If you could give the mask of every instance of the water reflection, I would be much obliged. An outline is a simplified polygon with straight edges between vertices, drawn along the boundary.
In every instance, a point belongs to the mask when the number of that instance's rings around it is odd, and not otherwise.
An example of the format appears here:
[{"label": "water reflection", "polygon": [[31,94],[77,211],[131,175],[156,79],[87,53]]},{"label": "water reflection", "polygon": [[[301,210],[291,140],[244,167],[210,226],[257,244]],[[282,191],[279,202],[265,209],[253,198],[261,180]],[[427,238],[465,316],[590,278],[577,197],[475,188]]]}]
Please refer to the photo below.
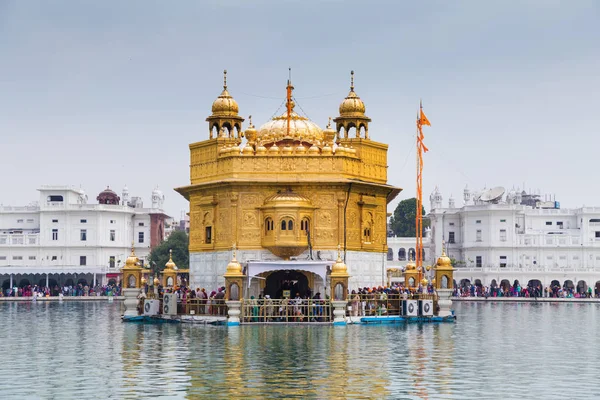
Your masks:
[{"label": "water reflection", "polygon": [[456,307],[459,320],[456,324],[433,325],[320,327],[308,326],[251,326],[231,328],[173,324],[142,325],[120,322],[120,303],[25,303],[0,303],[0,329],[5,367],[0,369],[0,391],[4,398],[138,398],[152,395],[173,398],[294,398],[311,399],[334,398],[451,398],[534,397],[545,392],[574,398],[579,393],[592,398],[598,395],[599,323],[600,305],[584,304],[458,303]]}]

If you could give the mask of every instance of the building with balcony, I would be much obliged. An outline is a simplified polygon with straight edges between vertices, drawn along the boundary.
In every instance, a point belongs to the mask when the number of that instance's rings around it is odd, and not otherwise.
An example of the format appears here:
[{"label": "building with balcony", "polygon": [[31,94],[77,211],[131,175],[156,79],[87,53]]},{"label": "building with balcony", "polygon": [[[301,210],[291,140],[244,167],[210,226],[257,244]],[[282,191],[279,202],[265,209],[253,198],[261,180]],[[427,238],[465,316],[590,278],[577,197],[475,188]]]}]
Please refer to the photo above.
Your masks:
[{"label": "building with balcony", "polygon": [[466,187],[463,194],[465,204],[457,208],[452,197],[445,208],[442,203],[442,196],[437,187],[431,196],[431,210],[428,216],[431,221],[430,255],[440,251],[444,240],[446,244],[446,252],[454,261],[456,270],[454,276],[459,285],[468,283],[495,286],[513,285],[516,279],[523,286],[534,283],[549,287],[553,286],[568,287],[580,292],[586,291],[588,287],[600,292],[600,207],[585,207],[573,209],[562,209],[552,196],[544,197],[518,190],[504,191],[503,187],[473,193]]},{"label": "building with balcony", "polygon": [[39,190],[39,201],[23,207],[0,206],[0,282],[4,290],[9,287],[33,285],[50,286],[72,285],[82,283],[93,285],[117,280],[119,271],[130,251],[132,242],[142,262],[148,257],[151,248],[161,243],[164,238],[165,222],[168,217],[162,210],[164,195],[156,188],[152,193],[152,207],[144,208],[140,197],[130,199],[128,188],[124,188],[120,197],[108,187],[96,197],[98,204],[88,204],[88,197],[83,190],[65,186],[42,186]]}]

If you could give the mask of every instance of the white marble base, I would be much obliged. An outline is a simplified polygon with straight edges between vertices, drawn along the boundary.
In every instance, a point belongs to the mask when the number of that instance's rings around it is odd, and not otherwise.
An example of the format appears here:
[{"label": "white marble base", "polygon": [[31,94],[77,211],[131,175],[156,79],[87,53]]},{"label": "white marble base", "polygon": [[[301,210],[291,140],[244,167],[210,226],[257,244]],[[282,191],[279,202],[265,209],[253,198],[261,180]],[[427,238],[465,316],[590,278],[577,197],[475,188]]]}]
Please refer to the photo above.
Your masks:
[{"label": "white marble base", "polygon": [[[225,281],[223,277],[226,271],[226,267],[232,257],[232,251],[216,251],[212,252],[200,252],[190,253],[190,288],[204,288],[209,292],[225,285]],[[349,282],[349,289],[352,290],[361,287],[368,287],[385,285],[386,281],[385,273],[386,253],[347,251],[346,256],[346,264],[350,275]],[[245,266],[245,262],[252,260],[263,261],[280,259],[267,250],[237,250],[236,259]],[[337,257],[337,250],[324,250],[322,251],[313,251],[313,260],[331,260],[333,265]],[[251,280],[249,289],[244,288],[244,297],[255,296],[259,294],[260,287],[259,280],[255,278]],[[316,275],[313,293],[317,292],[330,294],[329,288],[325,289],[326,283]],[[298,261],[309,259],[309,252],[308,251],[297,257]]]}]

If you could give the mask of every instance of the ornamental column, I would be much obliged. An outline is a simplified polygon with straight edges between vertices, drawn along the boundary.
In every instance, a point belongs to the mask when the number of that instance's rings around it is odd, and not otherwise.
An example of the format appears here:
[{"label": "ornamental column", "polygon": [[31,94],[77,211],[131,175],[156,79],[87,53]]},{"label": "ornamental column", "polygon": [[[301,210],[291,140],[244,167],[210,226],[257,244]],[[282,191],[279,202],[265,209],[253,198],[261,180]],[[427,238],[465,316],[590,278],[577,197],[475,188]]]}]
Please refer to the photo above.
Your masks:
[{"label": "ornamental column", "polygon": [[332,271],[330,275],[330,285],[332,293],[332,302],[334,318],[333,323],[335,325],[346,325],[346,320],[345,318],[348,293],[348,284],[349,276],[346,265],[341,258],[341,246],[338,244],[338,254],[337,259],[332,268]]},{"label": "ornamental column", "polygon": [[442,242],[442,255],[438,259],[435,268],[435,286],[438,296],[438,304],[439,308],[438,317],[447,317],[451,315],[451,308],[452,302],[451,297],[453,293],[453,274],[454,268],[452,267],[450,258],[446,255],[445,250],[444,242]]},{"label": "ornamental column", "polygon": [[125,266],[121,270],[121,280],[123,287],[122,292],[125,299],[124,303],[125,309],[123,316],[125,318],[134,317],[138,315],[137,306],[138,301],[137,300],[140,293],[142,273],[141,274],[142,269],[139,264],[139,260],[134,251],[134,246],[132,242],[131,254],[126,260]]},{"label": "ornamental column", "polygon": [[234,242],[232,250],[232,259],[227,266],[226,273],[224,274],[226,291],[225,289],[225,302],[227,306],[228,316],[227,326],[236,326],[240,324],[241,294],[243,290],[245,278],[241,264],[236,260],[236,246]]}]

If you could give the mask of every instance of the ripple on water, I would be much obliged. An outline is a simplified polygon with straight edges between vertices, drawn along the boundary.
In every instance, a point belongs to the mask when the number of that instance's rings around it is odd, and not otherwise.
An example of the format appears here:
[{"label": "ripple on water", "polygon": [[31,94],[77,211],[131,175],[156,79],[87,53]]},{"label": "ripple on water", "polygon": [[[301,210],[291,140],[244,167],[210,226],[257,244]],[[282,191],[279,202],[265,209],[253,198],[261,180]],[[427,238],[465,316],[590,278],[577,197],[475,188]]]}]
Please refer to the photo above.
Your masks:
[{"label": "ripple on water", "polygon": [[125,324],[120,321],[121,303],[66,302],[62,303],[17,303],[0,303],[0,333],[4,366],[0,371],[0,392],[3,398],[130,398],[147,397],[184,398],[296,398],[301,399],[344,398],[533,398],[563,394],[569,398],[580,394],[593,397],[600,386],[598,323],[600,304],[456,303],[457,324],[385,326],[350,326],[343,328],[304,326],[251,326],[232,328],[166,324],[157,325]]}]

